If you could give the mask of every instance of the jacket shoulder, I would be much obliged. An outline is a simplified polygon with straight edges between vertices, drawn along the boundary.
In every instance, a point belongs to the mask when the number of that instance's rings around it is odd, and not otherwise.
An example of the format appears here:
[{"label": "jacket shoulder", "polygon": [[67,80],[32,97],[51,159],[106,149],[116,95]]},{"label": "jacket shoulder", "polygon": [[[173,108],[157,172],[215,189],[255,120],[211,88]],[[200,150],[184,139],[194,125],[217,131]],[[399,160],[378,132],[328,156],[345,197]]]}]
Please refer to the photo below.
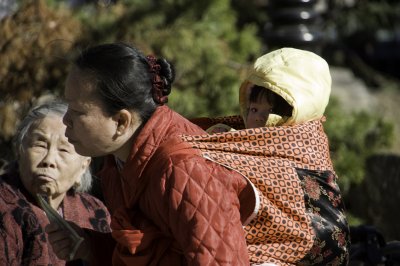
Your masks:
[{"label": "jacket shoulder", "polygon": [[1,177],[0,175],[0,202],[4,202],[4,204],[10,204],[17,203],[20,198],[20,197],[17,193],[18,190],[14,187],[11,186],[7,181],[8,178],[10,178],[6,175],[2,175]]}]

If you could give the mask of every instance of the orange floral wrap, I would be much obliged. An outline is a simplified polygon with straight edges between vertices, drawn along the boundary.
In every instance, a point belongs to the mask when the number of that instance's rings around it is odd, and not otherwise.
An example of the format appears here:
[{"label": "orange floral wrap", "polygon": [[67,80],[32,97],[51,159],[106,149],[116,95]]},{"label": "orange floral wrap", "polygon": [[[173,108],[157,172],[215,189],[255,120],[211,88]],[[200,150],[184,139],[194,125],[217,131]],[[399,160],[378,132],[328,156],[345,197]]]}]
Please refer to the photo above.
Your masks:
[{"label": "orange floral wrap", "polygon": [[[327,137],[323,129],[323,119],[291,126],[269,127],[246,129],[208,135],[183,136],[184,140],[188,142],[195,148],[201,150],[203,156],[238,172],[248,179],[253,186],[256,197],[256,204],[253,215],[248,218],[245,227],[249,255],[251,263],[258,264],[266,262],[275,263],[279,265],[290,265],[295,264],[305,257],[313,247],[315,236],[310,209],[306,207],[305,193],[296,169],[302,169],[332,172],[336,179],[330,157]],[[216,123],[223,122],[237,126],[239,117],[228,117],[228,119],[221,119],[191,120],[204,128]]]}]

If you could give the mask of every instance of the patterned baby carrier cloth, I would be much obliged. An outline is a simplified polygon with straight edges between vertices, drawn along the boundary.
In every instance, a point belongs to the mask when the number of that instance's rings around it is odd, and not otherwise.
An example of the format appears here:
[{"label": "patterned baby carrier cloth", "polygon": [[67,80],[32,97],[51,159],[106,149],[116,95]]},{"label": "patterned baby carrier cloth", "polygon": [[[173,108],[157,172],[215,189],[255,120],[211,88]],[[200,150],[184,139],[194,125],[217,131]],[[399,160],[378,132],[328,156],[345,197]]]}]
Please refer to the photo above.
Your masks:
[{"label": "patterned baby carrier cloth", "polygon": [[221,123],[227,124],[241,130],[219,133],[208,135],[182,136],[192,147],[201,151],[203,157],[218,163],[243,175],[250,183],[253,188],[255,196],[255,205],[253,214],[248,217],[244,226],[250,262],[253,266],[265,263],[274,263],[278,265],[346,265],[348,261],[349,232],[339,188],[336,182],[337,178],[330,159],[328,141],[322,125],[323,119],[304,123],[292,126],[268,127],[249,129],[243,129],[243,124],[239,115],[221,118],[206,118],[206,123],[200,119],[192,121],[204,128],[214,124]]}]

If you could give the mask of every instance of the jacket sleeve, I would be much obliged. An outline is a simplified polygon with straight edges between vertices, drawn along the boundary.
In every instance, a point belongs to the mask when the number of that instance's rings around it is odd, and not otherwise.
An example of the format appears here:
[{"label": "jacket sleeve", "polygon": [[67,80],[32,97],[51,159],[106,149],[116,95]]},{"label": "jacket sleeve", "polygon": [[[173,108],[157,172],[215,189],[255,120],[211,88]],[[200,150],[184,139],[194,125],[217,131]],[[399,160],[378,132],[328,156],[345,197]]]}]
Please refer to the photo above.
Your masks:
[{"label": "jacket sleeve", "polygon": [[[21,256],[23,247],[22,244],[22,235],[20,234],[19,225],[12,221],[10,213],[6,212],[0,212],[0,265],[21,265]],[[6,204],[0,200],[0,204]]]},{"label": "jacket sleeve", "polygon": [[166,180],[164,197],[168,199],[161,202],[167,202],[168,206],[163,207],[168,210],[168,223],[172,234],[190,265],[249,265],[248,256],[244,234],[240,219],[238,193],[239,187],[238,180],[243,178],[239,174],[217,164],[199,157],[195,157],[188,160],[171,163],[170,168],[165,175]]},{"label": "jacket sleeve", "polygon": [[0,197],[0,265],[47,265],[50,263],[50,259],[46,243],[46,235],[39,218],[26,201],[21,200],[17,203],[10,203]]}]

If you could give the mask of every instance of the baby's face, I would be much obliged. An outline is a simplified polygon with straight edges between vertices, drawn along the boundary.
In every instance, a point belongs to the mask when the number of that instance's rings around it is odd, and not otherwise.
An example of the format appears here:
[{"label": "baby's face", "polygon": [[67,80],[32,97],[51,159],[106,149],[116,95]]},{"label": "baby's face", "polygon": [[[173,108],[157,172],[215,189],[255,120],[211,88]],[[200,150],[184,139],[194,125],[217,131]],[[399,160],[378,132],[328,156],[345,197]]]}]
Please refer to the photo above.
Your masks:
[{"label": "baby's face", "polygon": [[262,100],[257,102],[250,102],[249,107],[246,123],[247,128],[265,127],[268,118],[273,106],[268,102],[266,98]]}]

